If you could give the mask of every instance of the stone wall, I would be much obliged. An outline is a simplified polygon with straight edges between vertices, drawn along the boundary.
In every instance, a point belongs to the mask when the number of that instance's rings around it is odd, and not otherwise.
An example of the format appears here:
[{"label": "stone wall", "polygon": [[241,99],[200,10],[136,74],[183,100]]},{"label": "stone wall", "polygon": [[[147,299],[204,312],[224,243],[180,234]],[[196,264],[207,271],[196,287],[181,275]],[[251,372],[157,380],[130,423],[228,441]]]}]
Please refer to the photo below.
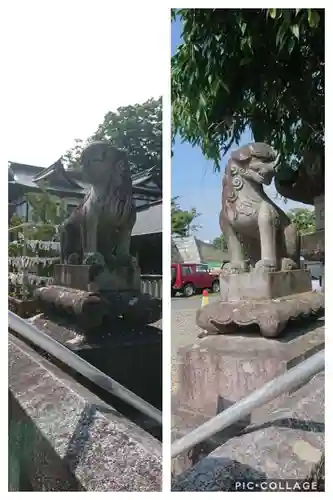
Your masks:
[{"label": "stone wall", "polygon": [[162,482],[161,444],[148,433],[126,418],[114,408],[107,404],[63,371],[42,357],[10,333],[9,341],[9,490],[16,491],[160,491]]}]

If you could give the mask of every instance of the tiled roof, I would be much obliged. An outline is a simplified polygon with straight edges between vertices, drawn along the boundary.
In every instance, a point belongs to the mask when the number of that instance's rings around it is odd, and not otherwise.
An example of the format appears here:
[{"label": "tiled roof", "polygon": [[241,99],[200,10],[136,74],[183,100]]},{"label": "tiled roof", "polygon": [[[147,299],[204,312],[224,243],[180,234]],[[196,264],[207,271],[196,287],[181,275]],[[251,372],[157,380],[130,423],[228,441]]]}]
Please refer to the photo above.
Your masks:
[{"label": "tiled roof", "polygon": [[[28,188],[38,189],[41,181],[49,177],[50,183],[49,189],[70,193],[71,192],[84,195],[90,187],[83,179],[80,171],[69,169],[64,169],[60,159],[56,163],[47,168],[12,162],[9,163],[8,178],[9,183],[21,185]],[[158,194],[160,190],[159,186],[145,186],[146,183],[152,180],[154,176],[151,169],[146,172],[133,174],[133,187],[136,188],[150,191],[154,194]]]}]

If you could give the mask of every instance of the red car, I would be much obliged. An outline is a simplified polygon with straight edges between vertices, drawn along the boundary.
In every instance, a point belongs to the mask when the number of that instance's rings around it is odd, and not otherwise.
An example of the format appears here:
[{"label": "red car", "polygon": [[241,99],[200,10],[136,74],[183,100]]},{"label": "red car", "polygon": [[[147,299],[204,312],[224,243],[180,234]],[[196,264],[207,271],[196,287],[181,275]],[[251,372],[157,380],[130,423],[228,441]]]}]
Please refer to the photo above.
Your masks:
[{"label": "red car", "polygon": [[219,292],[220,288],[218,276],[210,273],[206,264],[183,263],[179,264],[171,264],[171,295],[174,296],[178,292],[183,293],[187,298],[198,292],[200,292],[204,289],[208,289],[214,292]]}]

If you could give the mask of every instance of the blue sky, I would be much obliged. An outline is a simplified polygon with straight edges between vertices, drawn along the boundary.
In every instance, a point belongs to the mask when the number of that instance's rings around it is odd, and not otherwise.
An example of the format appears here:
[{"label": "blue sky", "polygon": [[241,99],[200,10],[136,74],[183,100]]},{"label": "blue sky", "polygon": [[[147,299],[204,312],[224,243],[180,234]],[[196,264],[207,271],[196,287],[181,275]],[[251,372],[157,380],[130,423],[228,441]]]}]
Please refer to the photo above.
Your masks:
[{"label": "blue sky", "polygon": [[[222,176],[228,159],[228,155],[221,159],[221,172],[215,173],[212,162],[205,159],[202,154],[200,148],[194,147],[187,143],[183,143],[177,138],[173,148],[172,169],[172,179],[171,184],[172,196],[179,196],[179,203],[182,209],[186,210],[194,206],[201,215],[196,222],[202,227],[194,234],[203,240],[211,240],[220,235],[220,231],[218,219],[221,206],[221,190]],[[172,49],[172,55],[181,41],[181,34],[182,28],[181,23],[178,21],[172,24],[171,39]],[[290,201],[285,204],[283,200],[273,200],[282,207],[285,211],[297,207],[306,207],[306,205]],[[251,132],[246,132],[240,141],[240,145],[245,144],[252,141]],[[276,193],[275,188],[272,186],[264,190],[273,198]]]}]

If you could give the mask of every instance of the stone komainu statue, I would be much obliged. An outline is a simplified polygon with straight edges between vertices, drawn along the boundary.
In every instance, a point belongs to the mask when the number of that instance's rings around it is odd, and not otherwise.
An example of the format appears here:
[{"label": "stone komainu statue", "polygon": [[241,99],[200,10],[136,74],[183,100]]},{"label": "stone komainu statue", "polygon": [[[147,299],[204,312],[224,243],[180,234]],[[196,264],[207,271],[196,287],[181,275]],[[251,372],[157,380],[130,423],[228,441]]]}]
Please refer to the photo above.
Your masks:
[{"label": "stone komainu statue", "polygon": [[115,261],[121,261],[125,265],[131,263],[130,248],[131,233],[136,220],[136,211],[132,193],[132,183],[129,164],[126,153],[117,149],[105,141],[100,141],[90,144],[81,154],[81,165],[84,179],[91,185],[90,190],[83,202],[69,217],[62,226],[60,239],[61,247],[61,263],[70,264],[95,263],[93,259],[100,255],[105,261],[100,263],[108,267],[113,267]]},{"label": "stone komainu statue", "polygon": [[246,270],[248,265],[244,257],[244,249],[252,262],[256,262],[256,268],[262,267],[268,270],[286,270],[300,267],[300,238],[296,227],[287,216],[266,194],[263,189],[263,184],[269,185],[274,177],[274,169],[278,159],[276,152],[271,147],[264,143],[251,143],[232,152],[226,168],[223,180],[222,199],[222,209],[220,215],[220,223],[221,229],[226,238],[231,261],[229,267],[231,272],[242,272]]}]

